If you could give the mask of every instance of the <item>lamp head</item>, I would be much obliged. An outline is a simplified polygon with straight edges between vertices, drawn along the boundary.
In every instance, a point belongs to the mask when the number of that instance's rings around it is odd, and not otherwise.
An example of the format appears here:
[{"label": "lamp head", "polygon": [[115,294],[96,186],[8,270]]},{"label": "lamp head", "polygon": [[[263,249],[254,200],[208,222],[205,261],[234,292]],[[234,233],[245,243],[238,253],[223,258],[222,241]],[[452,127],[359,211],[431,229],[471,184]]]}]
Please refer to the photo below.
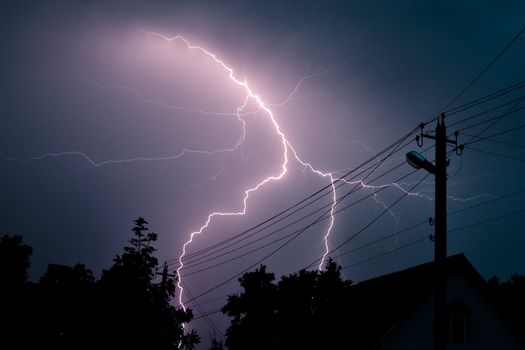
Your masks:
[{"label": "lamp head", "polygon": [[430,173],[435,174],[435,165],[434,165],[427,160],[426,159],[422,154],[416,151],[411,151],[406,154],[406,159],[408,164],[412,166],[413,168],[418,169],[422,168],[426,170]]}]

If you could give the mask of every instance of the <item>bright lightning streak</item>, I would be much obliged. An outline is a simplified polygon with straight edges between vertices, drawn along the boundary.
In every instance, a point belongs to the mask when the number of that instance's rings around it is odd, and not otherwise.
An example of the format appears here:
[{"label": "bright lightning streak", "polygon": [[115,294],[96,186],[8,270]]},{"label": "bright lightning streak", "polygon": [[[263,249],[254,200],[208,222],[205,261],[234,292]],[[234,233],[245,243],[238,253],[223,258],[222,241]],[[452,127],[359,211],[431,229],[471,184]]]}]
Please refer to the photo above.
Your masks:
[{"label": "bright lightning streak", "polygon": [[239,147],[242,142],[240,138],[235,147],[211,151],[203,150],[185,149],[178,153],[179,154],[163,157],[138,157],[119,159],[111,159],[99,162],[94,160],[84,153],[79,151],[69,151],[54,153],[45,153],[41,155],[22,159],[8,156],[2,153],[2,156],[7,159],[13,161],[23,164],[31,161],[40,160],[47,158],[57,158],[67,156],[79,156],[85,160],[94,167],[102,167],[113,164],[129,163],[139,161],[165,161],[178,159],[188,154],[198,154],[210,156],[217,154],[225,153],[234,151]]},{"label": "bright lightning streak", "polygon": [[[331,217],[329,226],[324,236],[324,240],[325,252],[319,266],[320,270],[329,251],[328,244],[328,239],[334,223],[334,216],[333,214],[337,199],[334,183],[334,176],[330,173],[325,173],[316,169],[310,164],[300,159],[297,153],[281,129],[273,113],[266,104],[262,101],[261,97],[253,92],[246,81],[236,79],[233,69],[227,65],[213,53],[200,46],[191,44],[188,40],[179,35],[170,37],[158,33],[142,30],[147,34],[157,37],[169,42],[179,41],[184,43],[188,49],[199,51],[210,58],[226,71],[230,80],[235,84],[245,90],[246,94],[246,98],[243,105],[237,109],[237,115],[240,120],[240,113],[246,106],[249,100],[253,100],[259,106],[260,110],[266,112],[273,126],[281,141],[283,148],[281,171],[276,175],[270,176],[262,180],[253,187],[244,191],[242,210],[235,212],[213,212],[208,215],[206,221],[198,230],[191,233],[189,239],[184,244],[182,248],[182,252],[178,259],[179,263],[176,273],[178,277],[179,297],[179,303],[183,309],[186,309],[182,299],[184,291],[181,280],[181,271],[184,266],[183,259],[186,254],[187,248],[193,241],[196,236],[201,234],[211,223],[213,218],[219,216],[238,216],[245,215],[247,208],[247,203],[251,193],[255,192],[268,183],[282,179],[288,171],[289,158],[290,152],[296,161],[316,174],[330,179],[333,195],[333,200],[331,208]],[[299,85],[307,78],[304,78],[296,87],[284,103],[291,99],[298,89]]]},{"label": "bright lightning streak", "polygon": [[[186,254],[188,246],[193,242],[194,238],[204,232],[216,216],[241,216],[246,214],[250,194],[257,191],[268,183],[282,179],[288,171],[289,157],[299,163],[303,168],[330,181],[332,193],[332,202],[330,210],[330,221],[323,237],[324,247],[324,253],[318,267],[322,269],[329,251],[329,238],[334,226],[334,214],[337,198],[335,182],[341,180],[348,184],[358,185],[373,192],[375,201],[383,207],[387,208],[386,204],[379,199],[375,191],[387,187],[394,187],[408,195],[430,200],[434,198],[422,192],[426,191],[414,192],[408,192],[402,186],[408,184],[400,183],[391,183],[379,185],[366,184],[362,181],[348,181],[337,176],[338,172],[324,172],[314,168],[310,163],[302,160],[281,129],[269,107],[281,107],[290,101],[298,92],[301,85],[307,80],[329,72],[338,66],[337,65],[326,70],[305,76],[296,85],[289,95],[281,103],[271,104],[263,102],[260,96],[253,92],[246,81],[242,81],[235,77],[233,69],[228,66],[213,53],[199,46],[192,45],[188,40],[181,36],[168,37],[161,34],[142,30],[148,35],[157,37],[169,42],[180,41],[184,43],[188,49],[197,50],[211,59],[227,72],[229,79],[236,85],[245,90],[246,96],[241,106],[237,108],[236,112],[217,112],[198,109],[187,108],[169,104],[161,100],[152,99],[141,94],[139,90],[133,87],[121,85],[108,86],[88,81],[87,82],[102,89],[123,90],[128,92],[145,102],[168,109],[201,114],[207,116],[235,116],[242,125],[242,134],[232,147],[209,151],[205,150],[185,149],[175,155],[163,157],[137,157],[97,162],[81,151],[73,151],[54,153],[45,153],[39,156],[22,159],[14,158],[0,153],[4,158],[21,163],[37,160],[67,156],[79,156],[95,167],[101,167],[113,164],[119,164],[138,161],[158,161],[178,159],[187,154],[200,154],[210,156],[217,154],[224,156],[228,153],[241,149],[246,137],[246,122],[243,117],[255,115],[261,111],[265,112],[279,137],[283,148],[281,169],[278,174],[263,179],[254,186],[244,191],[241,210],[233,212],[213,212],[208,215],[203,225],[196,231],[192,232],[182,248],[182,252],[178,259],[179,264],[177,271],[179,292],[178,299],[181,306],[186,309],[182,300],[184,292],[181,277],[181,271],[184,266],[183,260]],[[483,194],[468,198],[453,197],[449,195],[450,199],[458,201],[468,201],[491,195]],[[254,101],[258,107],[256,111],[244,111],[250,101]],[[358,143],[366,150],[372,153],[374,151],[357,140],[343,143]],[[396,223],[396,229],[400,219],[389,209],[390,214]],[[224,169],[220,168],[219,174]]]}]

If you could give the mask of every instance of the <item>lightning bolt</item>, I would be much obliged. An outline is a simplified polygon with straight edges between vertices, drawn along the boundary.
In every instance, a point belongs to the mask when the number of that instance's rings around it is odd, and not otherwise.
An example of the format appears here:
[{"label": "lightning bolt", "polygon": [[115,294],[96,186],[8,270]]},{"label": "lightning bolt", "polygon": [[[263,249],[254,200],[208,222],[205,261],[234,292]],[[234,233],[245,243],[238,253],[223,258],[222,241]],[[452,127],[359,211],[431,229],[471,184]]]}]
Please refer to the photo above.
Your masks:
[{"label": "lightning bolt", "polygon": [[3,153],[0,153],[3,158],[23,164],[31,161],[40,160],[47,158],[58,158],[66,156],[79,156],[87,161],[92,167],[102,167],[114,164],[120,164],[141,161],[167,161],[181,158],[187,154],[198,154],[210,156],[223,153],[235,151],[238,147],[240,140],[235,147],[209,151],[207,150],[203,150],[185,149],[177,154],[164,157],[138,157],[119,159],[111,159],[98,162],[94,160],[84,153],[80,151],[69,151],[53,153],[51,152],[45,153],[41,155],[22,159],[9,156]]},{"label": "lightning bolt", "polygon": [[[195,237],[203,233],[210,225],[215,217],[230,216],[241,216],[246,214],[250,195],[269,183],[282,179],[288,173],[288,166],[291,158],[314,173],[325,178],[329,179],[332,190],[332,200],[329,225],[323,237],[325,251],[318,268],[322,269],[329,250],[329,245],[328,240],[334,224],[334,211],[337,200],[336,189],[334,183],[335,179],[332,173],[326,172],[316,169],[309,163],[302,160],[280,127],[270,107],[270,104],[266,104],[249,86],[246,80],[241,80],[236,77],[233,69],[230,67],[215,54],[200,46],[191,44],[187,39],[180,35],[169,37],[159,33],[142,30],[146,34],[159,38],[168,42],[182,42],[189,49],[197,51],[205,55],[214,61],[217,65],[223,69],[233,83],[245,91],[246,97],[243,104],[237,108],[237,117],[242,121],[242,112],[250,101],[255,102],[259,110],[264,112],[267,116],[280,140],[282,147],[282,162],[279,173],[265,178],[252,187],[244,191],[241,210],[232,212],[213,212],[208,215],[203,225],[197,230],[190,233],[189,238],[183,245],[181,254],[178,259],[179,265],[176,271],[178,278],[179,295],[178,296],[179,303],[184,310],[186,309],[183,300],[184,289],[182,285],[181,275],[181,271],[184,267],[183,259],[186,254],[188,247],[193,241]],[[282,106],[292,98],[298,90],[301,83],[305,80],[315,75],[304,77],[295,87],[286,100],[275,106]]]},{"label": "lightning bolt", "polygon": [[[104,85],[86,80],[82,80],[101,89],[114,90],[123,90],[135,96],[145,102],[167,109],[200,114],[206,116],[235,117],[241,123],[242,129],[241,135],[231,147],[213,150],[184,149],[177,154],[164,157],[137,157],[121,159],[114,159],[97,162],[81,151],[73,151],[54,153],[45,153],[39,156],[20,159],[1,154],[5,158],[21,163],[53,157],[78,156],[84,159],[93,167],[98,167],[140,161],[166,161],[180,158],[188,154],[197,154],[209,156],[220,154],[223,158],[228,153],[242,149],[246,136],[246,124],[245,117],[254,116],[261,112],[266,115],[279,139],[282,146],[282,162],[278,173],[261,180],[252,187],[245,190],[240,210],[229,212],[212,212],[207,215],[206,219],[199,229],[190,233],[187,241],[183,244],[181,253],[178,258],[178,265],[176,272],[178,279],[178,301],[182,308],[186,310],[183,300],[184,290],[181,273],[184,266],[184,258],[195,237],[201,234],[211,225],[214,218],[226,216],[242,216],[246,214],[250,195],[270,183],[280,180],[287,174],[289,165],[292,160],[303,167],[303,171],[307,170],[329,181],[331,188],[332,200],[330,210],[330,220],[322,239],[324,247],[324,252],[317,268],[322,271],[329,250],[329,238],[334,226],[334,213],[337,200],[336,181],[343,181],[348,184],[358,185],[373,192],[375,201],[384,208],[388,208],[386,204],[379,199],[375,191],[387,187],[394,187],[408,195],[430,200],[434,198],[422,192],[409,192],[403,188],[402,183],[390,183],[379,185],[367,184],[360,180],[354,181],[348,181],[340,177],[339,172],[326,172],[315,168],[308,162],[301,158],[279,125],[271,108],[278,108],[283,106],[296,96],[302,84],[309,79],[329,72],[340,65],[303,77],[287,97],[279,103],[265,103],[260,96],[251,89],[246,80],[240,80],[235,75],[234,70],[230,67],[215,54],[198,45],[194,45],[181,35],[171,37],[142,29],[145,34],[171,43],[177,41],[183,43],[188,49],[197,51],[214,61],[219,67],[223,69],[232,83],[244,90],[246,94],[242,103],[235,112],[211,111],[207,110],[182,107],[145,96],[136,88],[123,85]],[[372,149],[358,141],[340,141],[346,144],[358,143],[368,152],[373,153]],[[449,197],[454,200],[465,201],[477,199],[484,194],[469,198]],[[257,107],[255,111],[247,111],[249,102],[255,102]],[[390,214],[396,223],[396,230],[400,219],[389,209]],[[219,176],[223,169],[223,166],[215,176]],[[249,156],[243,154],[243,161]]]}]

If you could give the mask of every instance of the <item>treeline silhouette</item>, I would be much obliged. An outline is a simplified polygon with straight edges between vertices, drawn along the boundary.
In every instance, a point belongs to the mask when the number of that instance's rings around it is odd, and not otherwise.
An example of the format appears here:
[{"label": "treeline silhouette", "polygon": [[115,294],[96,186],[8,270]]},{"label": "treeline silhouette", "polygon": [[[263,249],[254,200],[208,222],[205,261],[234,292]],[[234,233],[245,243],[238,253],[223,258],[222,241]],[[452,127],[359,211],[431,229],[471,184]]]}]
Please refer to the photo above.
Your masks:
[{"label": "treeline silhouette", "polygon": [[[341,268],[333,260],[329,259],[323,271],[312,271],[302,270],[297,273],[284,276],[277,282],[273,273],[267,271],[266,266],[262,265],[254,271],[246,273],[238,280],[243,292],[229,296],[226,304],[221,311],[232,319],[227,329],[225,344],[230,350],[253,349],[337,349],[342,348],[373,349],[407,311],[414,306],[421,296],[430,291],[433,279],[428,273],[432,265],[426,264],[411,269],[410,273],[396,273],[357,284],[342,279]],[[479,287],[501,319],[525,345],[525,275],[514,274],[507,282],[500,282],[495,276]],[[220,343],[216,343],[214,349],[220,349]],[[416,277],[421,273],[425,276]]]},{"label": "treeline silhouette", "polygon": [[329,259],[323,271],[312,271],[302,270],[295,274],[284,276],[276,284],[274,274],[266,270],[266,266],[262,265],[255,271],[246,273],[239,279],[243,292],[239,294],[229,296],[226,304],[221,311],[231,318],[231,323],[226,332],[226,339],[225,344],[230,350],[249,349],[330,349],[340,348],[343,339],[340,330],[336,323],[346,323],[338,317],[338,298],[341,291],[353,283],[343,280],[341,276],[341,268],[333,260]]},{"label": "treeline silhouette", "polygon": [[[22,236],[0,236],[0,349],[46,348],[59,349],[114,348],[177,349],[193,349],[201,341],[196,331],[184,332],[183,324],[190,322],[193,316],[190,309],[185,311],[172,305],[171,301],[175,294],[175,278],[167,274],[167,268],[158,278],[159,264],[154,255],[157,235],[149,231],[145,219],[137,218],[132,232],[132,236],[120,255],[116,256],[111,266],[97,280],[86,266],[79,264],[72,267],[52,264],[37,282],[29,282],[27,273],[33,248],[23,243]],[[262,349],[336,349],[342,346],[360,349],[370,349],[392,324],[393,318],[410,305],[412,298],[405,289],[396,287],[381,279],[374,285],[360,288],[342,277],[340,265],[329,259],[322,271],[304,270],[277,279],[264,265],[238,278],[242,292],[229,296],[221,311],[230,318],[230,324],[226,331],[224,344],[217,338],[212,340],[210,350],[221,350],[226,346],[229,350]],[[494,277],[487,282],[486,289],[496,308],[518,336],[525,340],[525,276],[515,274],[505,283]],[[414,293],[425,288],[425,281],[415,281],[405,281]]]},{"label": "treeline silhouette", "polygon": [[509,324],[512,328],[513,332],[520,338],[523,344],[525,344],[525,276],[515,273],[510,278],[508,281],[503,282],[495,276],[489,279],[487,284],[489,292],[497,308],[505,320],[508,320]]},{"label": "treeline silhouette", "polygon": [[200,339],[194,331],[185,334],[183,325],[193,318],[190,308],[186,311],[169,304],[175,293],[175,279],[165,273],[157,283],[158,262],[154,255],[155,249],[153,245],[158,235],[149,231],[143,218],[137,218],[131,238],[121,254],[116,256],[111,267],[103,271],[100,279],[96,280],[91,271],[80,263],[72,267],[51,264],[37,283],[29,282],[27,271],[33,249],[24,243],[21,236],[0,236],[0,349],[43,348],[47,349],[128,348],[159,349],[193,349]]}]

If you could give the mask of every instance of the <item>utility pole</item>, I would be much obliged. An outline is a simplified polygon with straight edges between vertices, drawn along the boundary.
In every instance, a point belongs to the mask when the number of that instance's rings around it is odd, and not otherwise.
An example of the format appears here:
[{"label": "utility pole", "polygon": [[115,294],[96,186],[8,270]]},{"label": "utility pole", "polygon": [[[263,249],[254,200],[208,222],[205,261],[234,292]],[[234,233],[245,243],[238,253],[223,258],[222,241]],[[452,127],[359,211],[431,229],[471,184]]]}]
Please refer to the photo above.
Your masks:
[{"label": "utility pole", "polygon": [[[435,227],[434,238],[435,249],[434,274],[434,337],[433,341],[434,345],[434,350],[445,350],[447,347],[448,326],[446,308],[447,292],[447,269],[446,265],[447,251],[447,176],[446,169],[448,165],[446,148],[447,144],[452,144],[456,146],[456,154],[460,155],[457,150],[462,151],[463,146],[457,146],[457,140],[458,132],[455,133],[456,140],[448,140],[446,134],[445,116],[443,112],[438,119],[435,132],[435,136],[421,133],[421,137],[435,140],[435,165],[431,164],[420,154],[414,151],[407,154],[407,160],[409,164],[416,168],[422,168],[435,175],[435,212],[434,223]],[[420,137],[416,136],[416,142],[422,147],[422,139],[420,144],[419,143]],[[424,124],[420,127],[423,131]]]},{"label": "utility pole", "polygon": [[161,290],[163,294],[162,295],[164,296],[166,292],[167,287],[168,271],[168,266],[166,261],[165,260],[163,267],[162,277],[161,282]]},{"label": "utility pole", "polygon": [[[448,324],[447,319],[446,306],[447,273],[446,268],[447,246],[447,177],[446,170],[447,166],[446,151],[447,140],[446,135],[445,115],[442,114],[436,128],[436,153],[435,157],[436,163],[435,186],[435,274],[434,311],[434,346],[435,350],[445,350],[447,342],[447,328]],[[450,142],[456,143],[454,140]]]}]

